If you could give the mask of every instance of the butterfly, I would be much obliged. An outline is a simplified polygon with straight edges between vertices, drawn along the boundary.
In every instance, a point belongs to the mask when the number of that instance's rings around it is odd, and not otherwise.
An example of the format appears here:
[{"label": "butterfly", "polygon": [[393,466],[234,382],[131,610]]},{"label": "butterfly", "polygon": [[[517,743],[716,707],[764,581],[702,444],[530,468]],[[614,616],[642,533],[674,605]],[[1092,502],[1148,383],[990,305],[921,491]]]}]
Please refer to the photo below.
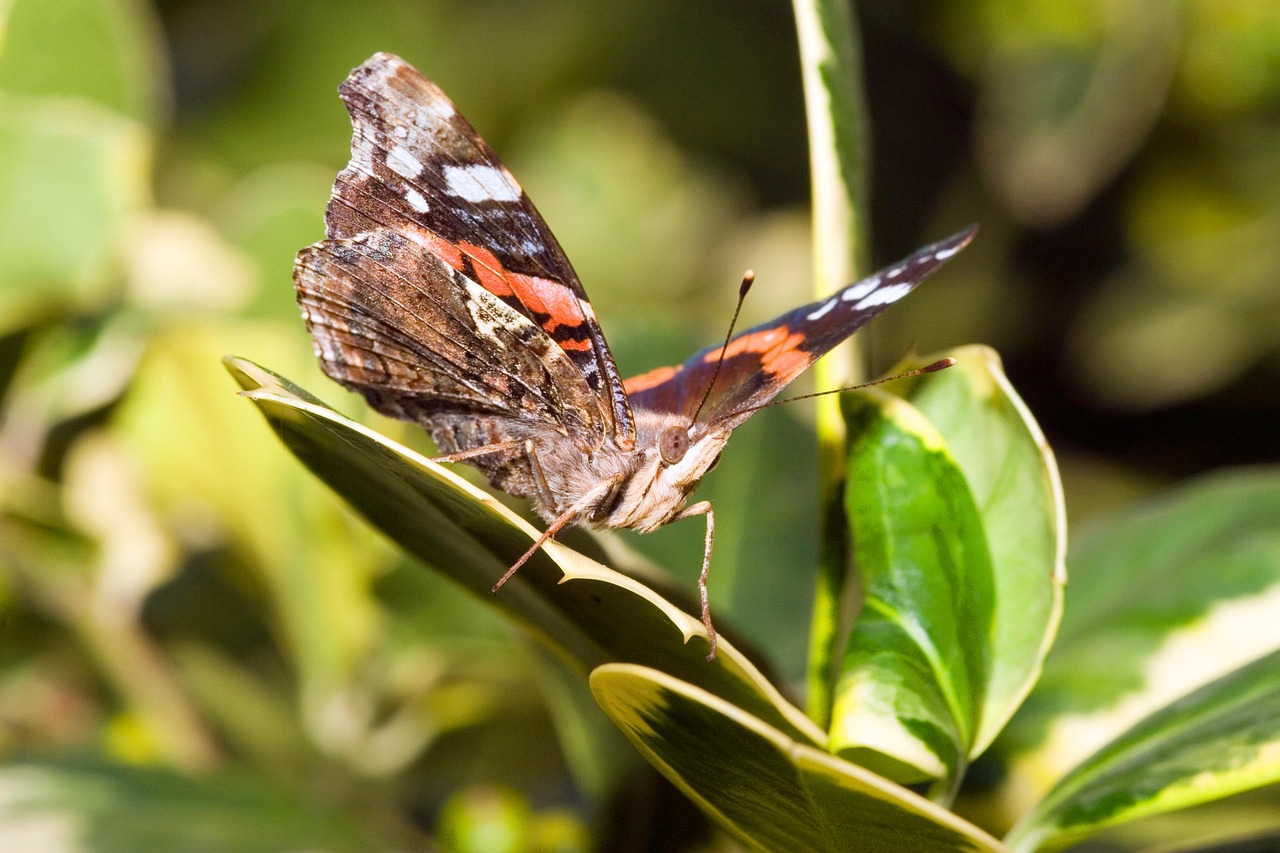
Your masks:
[{"label": "butterfly", "polygon": [[325,239],[299,252],[294,270],[297,297],[323,369],[332,379],[360,393],[376,411],[424,425],[448,462],[465,461],[477,467],[495,488],[528,498],[548,526],[532,547],[494,586],[494,592],[551,537],[568,527],[652,529],[700,515],[706,519],[705,550],[697,588],[712,659],[717,642],[706,589],[715,527],[710,502],[687,503],[703,476],[715,465],[731,433],[820,357],[909,291],[970,241],[974,227],[931,245],[874,275],[696,354],[683,363],[622,380],[583,286],[557,241],[515,178],[441,90],[400,57],[379,52],[353,71],[338,89],[353,124],[350,162],[337,177],[325,217]]}]

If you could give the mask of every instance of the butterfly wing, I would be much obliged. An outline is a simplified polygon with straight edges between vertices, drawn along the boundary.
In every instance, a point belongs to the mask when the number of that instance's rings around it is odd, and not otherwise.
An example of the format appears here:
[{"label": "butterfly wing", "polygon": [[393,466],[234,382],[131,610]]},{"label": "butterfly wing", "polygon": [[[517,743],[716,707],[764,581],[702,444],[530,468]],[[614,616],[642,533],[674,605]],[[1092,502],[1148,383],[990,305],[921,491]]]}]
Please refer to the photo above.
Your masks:
[{"label": "butterfly wing", "polygon": [[[425,425],[443,451],[452,452],[557,432],[584,440],[600,429],[590,414],[598,399],[570,358],[537,325],[422,247],[414,233],[379,229],[341,240],[327,240],[300,251],[295,267],[298,299],[326,374],[363,395],[377,411]],[[532,494],[536,485],[523,449],[480,455],[472,460],[496,486],[514,495]]]},{"label": "butterfly wing", "polygon": [[679,415],[692,419],[715,376],[715,384],[697,418],[704,424],[723,420],[729,430],[747,418],[749,411],[735,418],[734,413],[767,403],[810,365],[911,290],[970,242],[978,227],[972,226],[956,234],[920,249],[902,261],[814,303],[806,305],[733,337],[724,349],[724,359],[717,376],[716,367],[721,357],[721,346],[699,352],[682,365],[662,368],[626,380],[625,387],[635,408]]},{"label": "butterfly wing", "polygon": [[442,91],[401,58],[380,52],[353,71],[338,89],[353,123],[352,158],[338,178],[326,215],[326,234],[332,239],[344,239],[381,229],[414,233],[424,249],[530,320],[563,351],[601,402],[588,408],[587,419],[600,419],[624,447],[634,439],[634,423],[618,371],[581,284],[560,246],[520,185]]}]

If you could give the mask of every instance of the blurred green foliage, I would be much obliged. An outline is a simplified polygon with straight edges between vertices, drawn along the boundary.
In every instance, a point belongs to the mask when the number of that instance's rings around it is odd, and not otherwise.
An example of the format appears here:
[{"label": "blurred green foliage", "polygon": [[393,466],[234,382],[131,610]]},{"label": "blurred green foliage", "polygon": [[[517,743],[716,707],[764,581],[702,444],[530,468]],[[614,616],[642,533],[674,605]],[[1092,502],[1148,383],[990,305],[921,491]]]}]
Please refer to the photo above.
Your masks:
[{"label": "blurred green foliage", "polygon": [[[207,833],[215,850],[421,848],[438,824],[457,840],[515,825],[529,850],[584,850],[622,789],[643,803],[650,779],[619,785],[636,764],[553,662],[534,657],[488,609],[398,556],[301,470],[235,396],[218,359],[231,350],[274,366],[349,412],[361,407],[316,370],[288,280],[294,251],[319,238],[329,183],[347,157],[348,124],[333,90],[349,69],[378,49],[400,53],[445,87],[529,189],[584,278],[625,373],[675,361],[720,335],[743,267],[757,270],[747,324],[803,302],[809,282],[803,120],[790,9],[764,0],[683,2],[347,0],[9,0],[0,7],[0,750],[4,760],[0,847],[53,850],[194,849],[192,831]],[[1089,517],[1185,474],[1228,463],[1275,461],[1280,410],[1280,8],[1268,0],[961,2],[864,5],[878,261],[976,219],[983,236],[945,276],[890,313],[871,334],[882,367],[913,343],[924,351],[972,340],[994,345],[1058,451],[1073,517]],[[801,406],[753,418],[702,491],[719,515],[714,598],[722,615],[769,648],[788,676],[801,675],[817,538],[814,451]],[[702,531],[692,524],[622,540],[693,579]],[[411,428],[380,421],[379,429],[425,447]],[[466,785],[507,785],[519,796]]]}]

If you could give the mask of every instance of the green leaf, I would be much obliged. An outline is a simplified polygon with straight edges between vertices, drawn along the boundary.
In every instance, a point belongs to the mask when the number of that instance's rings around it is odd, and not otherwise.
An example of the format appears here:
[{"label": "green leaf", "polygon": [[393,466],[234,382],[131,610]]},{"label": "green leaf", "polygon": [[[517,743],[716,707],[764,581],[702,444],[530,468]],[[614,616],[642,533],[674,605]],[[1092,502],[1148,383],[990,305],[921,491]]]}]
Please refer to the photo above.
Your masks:
[{"label": "green leaf", "polygon": [[250,634],[266,629],[290,665],[303,720],[313,741],[332,756],[347,746],[339,741],[353,729],[334,730],[323,715],[337,696],[344,700],[370,689],[369,660],[385,647],[385,614],[373,588],[394,557],[390,549],[339,506],[302,471],[229,389],[225,372],[213,354],[227,341],[252,337],[258,346],[285,361],[316,370],[309,352],[300,352],[295,337],[262,324],[201,322],[174,322],[153,332],[145,355],[122,403],[113,412],[111,431],[127,444],[152,502],[177,530],[197,507],[198,517],[214,519],[215,540],[233,551],[253,591],[253,604],[240,616]]},{"label": "green leaf", "polygon": [[903,780],[957,776],[973,739],[989,669],[988,654],[993,621],[993,569],[976,501],[937,430],[909,403],[886,392],[873,390],[844,400],[851,436],[846,504],[863,591],[863,608],[848,640],[830,729],[832,751]]},{"label": "green leaf", "polygon": [[169,97],[165,87],[169,76],[163,60],[162,37],[150,5],[129,0],[14,0],[0,5],[0,91],[50,96],[71,96],[96,103],[110,111],[147,124],[155,124]]},{"label": "green leaf", "polygon": [[[1095,11],[1066,13],[1067,4],[988,5],[988,14],[972,16],[970,22],[991,27],[978,84],[979,101],[977,137],[979,157],[994,190],[1021,221],[1045,227],[1071,217],[1117,174],[1146,140],[1165,102],[1183,44],[1183,16],[1169,9],[1157,10],[1143,3],[1114,8],[1092,2]],[[975,34],[967,28],[963,50],[971,52]]]},{"label": "green leaf", "polygon": [[[1066,523],[1064,499],[1055,461],[1035,420],[1005,377],[997,353],[984,346],[967,346],[949,352],[958,362],[950,369],[889,388],[909,400],[940,434],[976,501],[989,548],[994,574],[994,621],[988,675],[981,704],[981,715],[971,748],[971,757],[983,751],[1003,728],[1037,680],[1062,615],[1065,580]],[[893,368],[896,372],[923,366],[929,362],[916,356]]]},{"label": "green leaf", "polygon": [[13,0],[0,4],[0,256],[5,259],[0,271],[0,331],[30,322],[70,301],[78,308],[95,307],[107,296],[117,270],[119,242],[129,218],[149,202],[151,139],[146,124],[155,124],[166,97],[159,82],[169,79],[162,63],[159,32],[146,5],[122,0]]},{"label": "green leaf", "polygon": [[145,344],[144,332],[137,318],[124,312],[113,312],[78,324],[62,324],[39,328],[33,335],[21,363],[15,372],[13,403],[15,410],[22,411],[27,429],[46,433],[57,424],[104,407],[118,400],[130,384]]},{"label": "green leaf", "polygon": [[1263,468],[1211,474],[1099,525],[1078,538],[1070,556],[1072,575],[1070,601],[1055,650],[1025,708],[1012,720],[1006,746],[1019,754],[1012,770],[1019,784],[1034,792],[1143,717],[1230,670],[1280,647],[1280,623],[1274,618],[1280,589],[1280,469]]},{"label": "green leaf", "polygon": [[381,847],[369,827],[358,827],[336,813],[332,807],[301,802],[290,793],[244,775],[225,774],[196,781],[168,771],[83,763],[27,761],[0,766],[0,848],[11,850],[40,850],[70,853],[134,853],[138,851],[188,851],[192,853],[263,853],[282,850],[361,851]]},{"label": "green leaf", "polygon": [[1071,771],[1008,836],[1008,844],[1018,850],[1059,849],[1082,836],[1109,825],[1194,805],[1280,780],[1280,694],[1280,652],[1274,652],[1207,685],[1151,715]]},{"label": "green leaf", "polygon": [[[1038,427],[1005,379],[995,353],[984,347],[964,347],[951,353],[957,365],[851,399],[847,404],[852,435],[846,500],[866,602],[851,635],[832,725],[832,748],[899,779],[943,778],[955,783],[964,765],[992,741],[1035,682],[1061,615],[1064,572],[1065,518],[1056,467]],[[918,368],[937,359],[912,358],[894,370]]]},{"label": "green leaf", "polygon": [[71,99],[40,98],[0,93],[0,258],[0,314],[8,325],[49,307],[46,303],[64,299],[80,303],[101,301],[111,283],[117,245],[129,216],[143,208],[148,194],[150,142],[141,125],[87,102]]},{"label": "green leaf", "polygon": [[706,811],[720,826],[750,848],[765,851],[917,851],[998,851],[1004,849],[995,839],[913,793],[859,767],[794,740],[759,719],[701,689],[653,669],[615,663],[595,669],[590,684],[599,704],[657,769]]},{"label": "green leaf", "polygon": [[489,495],[419,455],[339,415],[291,383],[243,359],[227,359],[227,367],[288,448],[319,477],[401,547],[509,615],[585,669],[614,660],[653,664],[698,684],[805,741],[821,743],[823,734],[797,709],[788,703],[755,666],[724,637],[716,661],[705,660],[706,643],[687,641],[706,635],[699,621],[665,599],[651,586],[670,587],[661,577],[645,577],[646,584],[610,569],[551,540],[494,596],[489,588],[538,536],[537,531]]}]

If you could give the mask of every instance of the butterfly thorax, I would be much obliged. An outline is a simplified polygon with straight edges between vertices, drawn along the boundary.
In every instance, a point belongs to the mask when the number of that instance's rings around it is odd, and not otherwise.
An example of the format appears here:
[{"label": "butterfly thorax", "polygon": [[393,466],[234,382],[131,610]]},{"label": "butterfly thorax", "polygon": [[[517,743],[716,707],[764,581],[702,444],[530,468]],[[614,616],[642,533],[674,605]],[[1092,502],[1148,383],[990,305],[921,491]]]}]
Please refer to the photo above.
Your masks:
[{"label": "butterfly thorax", "polygon": [[609,441],[588,455],[568,437],[536,442],[534,453],[541,481],[533,499],[538,513],[550,521],[568,510],[585,495],[611,481],[616,482],[576,523],[589,527],[632,528],[645,533],[663,525],[679,513],[708,470],[716,464],[729,432],[690,425],[686,417],[637,409],[635,447],[626,450]]}]

